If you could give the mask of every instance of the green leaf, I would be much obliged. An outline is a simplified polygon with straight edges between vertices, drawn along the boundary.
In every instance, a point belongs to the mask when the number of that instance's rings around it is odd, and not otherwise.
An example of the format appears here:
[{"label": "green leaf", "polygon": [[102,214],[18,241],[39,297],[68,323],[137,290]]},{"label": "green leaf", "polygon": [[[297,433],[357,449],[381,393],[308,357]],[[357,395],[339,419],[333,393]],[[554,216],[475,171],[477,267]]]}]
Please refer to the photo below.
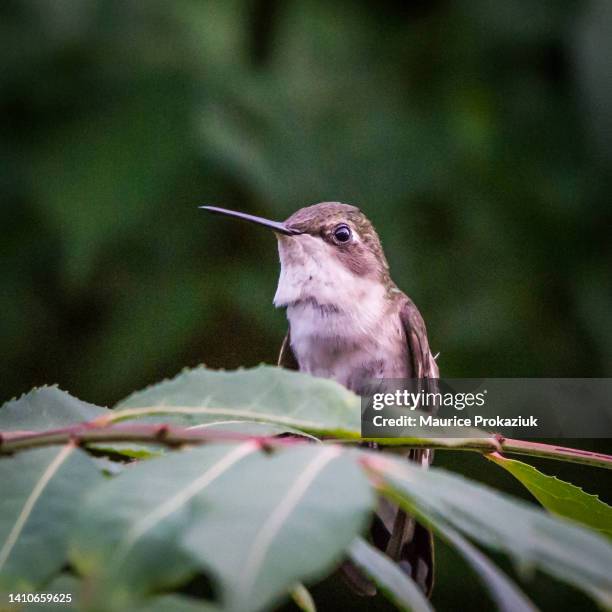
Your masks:
[{"label": "green leaf", "polygon": [[253,421],[226,420],[222,421],[192,426],[190,429],[221,430],[225,432],[232,432],[249,435],[258,436],[273,436],[285,433],[289,433],[304,437],[316,442],[320,439],[294,428],[279,424]]},{"label": "green leaf", "polygon": [[486,457],[509,472],[526,487],[541,504],[552,513],[584,524],[600,532],[608,537],[612,537],[612,507],[601,501],[597,495],[591,495],[574,485],[563,481],[555,477],[544,474],[532,466],[516,460],[508,459],[496,453],[487,455]]},{"label": "green leaf", "polygon": [[91,458],[105,476],[115,476],[124,470],[127,464],[119,461],[115,461],[103,456],[99,457],[92,457]]},{"label": "green leaf", "polygon": [[535,612],[537,608],[514,582],[507,576],[487,557],[477,548],[448,525],[437,519],[429,520],[429,524],[435,532],[457,550],[472,567],[486,587],[500,612]]},{"label": "green leaf", "polygon": [[25,612],[33,612],[67,610],[78,610],[80,592],[82,588],[82,583],[73,575],[66,573],[62,573],[57,576],[49,583],[39,590],[42,593],[60,594],[65,596],[63,602],[52,602],[38,603],[34,602],[27,604],[23,610]]},{"label": "green leaf", "polygon": [[[162,420],[188,425],[240,421],[252,421],[274,424],[289,431],[298,430],[315,435],[323,435],[356,440],[361,438],[361,399],[334,381],[270,366],[260,366],[252,369],[232,371],[214,371],[201,367],[183,372],[173,379],[159,383],[130,396],[117,405],[113,421],[137,418],[146,418],[155,422]],[[432,438],[432,433],[444,433],[441,428],[415,429],[414,434],[422,437],[375,439],[385,445],[407,445],[426,439],[451,448],[464,443],[466,439],[453,437]],[[469,434],[480,433],[488,439],[489,434],[470,428]]]},{"label": "green leaf", "polygon": [[150,598],[133,610],[136,612],[218,612],[219,608],[212,603],[200,599],[174,594],[169,594]]},{"label": "green leaf", "polygon": [[[210,565],[221,579],[228,608],[233,610],[262,609],[274,601],[297,581],[306,581],[321,577],[340,561],[347,546],[366,525],[374,499],[369,485],[350,454],[335,446],[319,447],[308,445],[278,453],[271,458],[255,456],[242,466],[236,482],[227,481],[227,486],[217,494],[222,503],[217,517],[213,515],[191,528],[185,543],[194,555]],[[209,555],[209,547],[217,551],[215,555]],[[266,482],[264,491],[259,483]]]},{"label": "green leaf", "polygon": [[[30,603],[23,608],[24,612],[50,611],[67,610],[83,610],[82,594],[87,588],[83,581],[72,575],[63,572],[39,592],[69,595],[71,599],[70,603]],[[168,594],[148,598],[139,605],[133,608],[133,612],[215,612],[219,610],[214,604],[206,601],[176,594]]]},{"label": "green leaf", "polygon": [[509,554],[523,572],[536,568],[587,592],[605,606],[612,606],[612,546],[608,540],[587,529],[552,516],[531,505],[459,476],[440,469],[423,470],[406,462],[362,451],[366,467],[374,473],[380,490],[408,510],[432,521],[440,520],[488,547]]},{"label": "green leaf", "polygon": [[291,590],[291,596],[296,606],[304,612],[316,612],[316,607],[312,595],[302,583],[298,583]]},{"label": "green leaf", "polygon": [[335,446],[298,445],[270,454],[263,453],[253,441],[237,445],[222,444],[169,454],[132,466],[93,493],[83,508],[73,541],[71,558],[80,572],[86,576],[100,599],[113,609],[129,607],[132,597],[149,593],[161,586],[178,584],[197,571],[209,573],[217,587],[224,609],[243,612],[265,608],[283,598],[297,582],[312,580],[323,576],[341,560],[344,550],[366,525],[374,500],[368,481],[350,454]]},{"label": "green leaf", "polygon": [[75,517],[84,495],[88,490],[104,480],[97,467],[85,453],[72,445],[67,446],[39,449],[0,459],[0,481],[2,488],[0,498],[0,588],[16,590],[35,589],[46,582],[65,564],[67,556],[67,542]]},{"label": "green leaf", "polygon": [[393,602],[399,609],[417,612],[431,612],[432,608],[428,600],[414,581],[410,578],[387,556],[361,538],[357,538],[348,549],[348,555],[352,561],[370,577],[389,600]]},{"label": "green leaf", "polygon": [[80,400],[54,386],[35,389],[17,399],[11,400],[0,407],[0,431],[31,430],[42,430],[62,427],[108,415],[112,411]]},{"label": "green leaf", "polygon": [[316,434],[335,435],[356,439],[360,436],[360,398],[333,381],[317,378],[275,367],[260,366],[252,369],[230,372],[208,370],[202,367],[185,371],[173,379],[162,382],[130,396],[117,405],[114,421],[141,416],[142,412],[128,410],[135,408],[149,408],[145,415],[164,415],[164,420],[190,425],[230,420],[251,421],[274,423]]},{"label": "green leaf", "polygon": [[[80,400],[53,385],[34,389],[17,399],[11,400],[0,407],[0,431],[37,431],[68,426],[112,415],[112,411],[107,408],[88,403]],[[159,447],[132,443],[116,443],[110,444],[91,445],[95,448],[104,451],[105,449],[131,457],[146,458],[159,451]]]}]

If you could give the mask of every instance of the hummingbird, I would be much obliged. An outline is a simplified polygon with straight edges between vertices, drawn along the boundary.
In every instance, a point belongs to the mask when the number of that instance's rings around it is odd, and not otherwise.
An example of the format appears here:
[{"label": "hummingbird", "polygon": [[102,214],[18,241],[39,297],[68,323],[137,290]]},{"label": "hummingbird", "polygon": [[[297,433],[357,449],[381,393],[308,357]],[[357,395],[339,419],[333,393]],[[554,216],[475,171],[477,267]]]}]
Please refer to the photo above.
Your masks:
[{"label": "hummingbird", "polygon": [[[438,379],[438,367],[429,345],[425,323],[413,301],[393,283],[379,237],[370,221],[358,207],[338,202],[323,202],[299,209],[283,222],[211,206],[201,206],[207,211],[248,221],[271,229],[277,237],[281,270],[273,304],[286,309],[288,330],[281,347],[278,362],[279,366],[334,380],[359,395],[367,394],[373,379]],[[387,555],[429,595],[433,584],[433,538],[428,530],[391,502],[381,498],[370,531],[373,544]],[[354,590],[362,595],[376,595],[376,587],[347,560],[342,567],[345,577]],[[432,451],[428,449],[407,449],[406,458],[427,467],[432,461]]]}]

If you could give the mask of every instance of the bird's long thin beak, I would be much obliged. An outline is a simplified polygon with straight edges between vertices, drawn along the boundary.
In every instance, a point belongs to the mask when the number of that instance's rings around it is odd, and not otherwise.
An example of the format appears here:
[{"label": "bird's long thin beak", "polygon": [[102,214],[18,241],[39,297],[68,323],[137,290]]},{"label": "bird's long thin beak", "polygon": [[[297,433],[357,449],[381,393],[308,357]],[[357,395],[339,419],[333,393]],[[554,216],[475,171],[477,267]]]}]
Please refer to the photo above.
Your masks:
[{"label": "bird's long thin beak", "polygon": [[199,208],[216,214],[220,214],[237,218],[267,227],[278,233],[286,235],[294,235],[302,233],[297,230],[289,228],[283,223],[266,219],[261,217],[217,207],[213,206],[200,206]]}]

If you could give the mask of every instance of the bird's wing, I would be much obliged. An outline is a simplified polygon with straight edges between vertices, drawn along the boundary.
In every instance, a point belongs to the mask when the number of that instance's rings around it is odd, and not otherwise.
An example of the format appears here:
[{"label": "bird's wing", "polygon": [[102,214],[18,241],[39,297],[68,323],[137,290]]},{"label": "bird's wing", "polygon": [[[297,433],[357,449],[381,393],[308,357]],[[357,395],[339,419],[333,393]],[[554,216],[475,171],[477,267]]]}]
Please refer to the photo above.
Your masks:
[{"label": "bird's wing", "polygon": [[299,370],[299,365],[295,356],[292,349],[290,341],[290,329],[289,329],[282,343],[277,364],[277,365],[286,369],[295,370]]},{"label": "bird's wing", "polygon": [[423,319],[416,305],[406,296],[400,311],[400,317],[406,336],[408,344],[411,376],[414,378],[439,378],[438,367],[430,349],[428,340],[426,327]]},{"label": "bird's wing", "polygon": [[[375,521],[373,528],[378,528],[378,533],[382,540],[378,546],[399,564],[401,568],[413,578],[428,597],[433,587],[434,570],[434,557],[433,538],[430,531],[402,510],[386,502],[382,502],[379,510],[385,510],[393,519],[386,518],[379,512],[379,521]],[[420,379],[418,385],[426,391],[437,392],[439,372],[437,364],[430,350],[425,323],[416,305],[406,296],[401,306],[400,317],[407,341],[410,377]],[[433,458],[433,452],[429,449],[411,449],[406,456],[424,467],[428,466]],[[421,379],[433,379],[425,381]]]}]

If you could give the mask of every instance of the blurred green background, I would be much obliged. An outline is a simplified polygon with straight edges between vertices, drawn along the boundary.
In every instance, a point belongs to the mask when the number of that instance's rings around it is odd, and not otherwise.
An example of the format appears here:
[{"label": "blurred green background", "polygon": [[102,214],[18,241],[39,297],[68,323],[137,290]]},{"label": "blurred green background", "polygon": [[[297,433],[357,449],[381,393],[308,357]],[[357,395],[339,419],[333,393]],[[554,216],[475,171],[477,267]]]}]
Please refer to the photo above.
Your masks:
[{"label": "blurred green background", "polygon": [[[358,204],[378,228],[397,283],[420,305],[443,376],[609,376],[612,369],[612,68],[612,2],[449,1],[173,0],[6,0],[0,4],[0,98],[2,122],[0,137],[1,250],[0,335],[2,344],[1,399],[7,399],[42,383],[55,383],[85,400],[108,405],[137,388],[197,363],[228,368],[274,361],[286,327],[284,314],[271,306],[279,268],[274,237],[263,229],[206,215],[196,207],[205,202],[283,220],[301,206],[328,199]],[[440,548],[441,565],[437,603],[443,608],[484,604],[475,581],[457,559]],[[521,495],[512,481],[479,458],[452,457],[452,466]],[[541,604],[584,602],[580,596],[540,580]],[[601,474],[546,464],[548,469],[598,490]],[[320,598],[334,598],[336,591],[323,589]],[[451,464],[442,452],[437,462]]]}]

